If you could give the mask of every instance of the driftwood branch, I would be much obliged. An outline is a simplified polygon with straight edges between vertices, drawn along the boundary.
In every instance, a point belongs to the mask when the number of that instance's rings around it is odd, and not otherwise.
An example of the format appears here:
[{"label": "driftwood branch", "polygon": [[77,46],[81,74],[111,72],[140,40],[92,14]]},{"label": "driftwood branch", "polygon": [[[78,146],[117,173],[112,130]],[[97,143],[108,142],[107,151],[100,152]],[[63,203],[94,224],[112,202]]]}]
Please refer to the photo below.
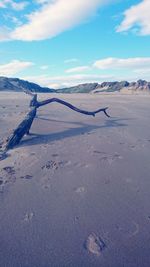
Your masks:
[{"label": "driftwood branch", "polygon": [[88,111],[82,110],[78,108],[67,102],[57,98],[53,98],[39,102],[37,102],[37,108],[42,107],[40,106],[46,105],[53,102],[56,102],[66,106],[71,109],[75,111],[86,115],[89,115],[96,116],[94,115],[100,112],[104,112],[107,117],[111,117],[107,114],[106,109],[107,111],[108,107],[96,110],[97,111],[90,111],[92,112]]},{"label": "driftwood branch", "polygon": [[31,107],[30,110],[24,119],[18,126],[14,131],[11,136],[10,136],[6,145],[6,150],[12,149],[12,148],[18,144],[25,134],[29,134],[29,131],[31,127],[33,121],[36,115],[36,107]]},{"label": "driftwood branch", "polygon": [[[7,142],[3,151],[3,154],[6,154],[6,152],[14,147],[19,144],[19,143],[25,134],[29,134],[30,129],[32,125],[34,119],[36,115],[37,109],[41,107],[42,106],[49,104],[53,102],[56,102],[66,106],[71,109],[77,112],[87,115],[96,116],[94,115],[100,112],[104,112],[104,113],[107,117],[111,117],[107,114],[107,111],[108,107],[99,109],[95,111],[88,111],[80,109],[69,103],[63,100],[57,98],[53,98],[42,101],[37,101],[37,95],[35,94],[29,94],[32,95],[32,98],[29,105],[30,110],[29,111],[24,119],[18,126],[14,131],[10,137],[8,138]],[[1,155],[1,159],[3,157],[2,153]]]}]

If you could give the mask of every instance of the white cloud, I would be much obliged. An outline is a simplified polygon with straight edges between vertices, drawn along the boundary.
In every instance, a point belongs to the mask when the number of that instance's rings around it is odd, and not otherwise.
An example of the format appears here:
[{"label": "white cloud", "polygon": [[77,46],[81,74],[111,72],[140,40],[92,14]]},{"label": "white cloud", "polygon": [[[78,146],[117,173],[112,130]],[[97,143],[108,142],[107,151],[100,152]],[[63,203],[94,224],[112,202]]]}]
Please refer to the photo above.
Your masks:
[{"label": "white cloud", "polygon": [[71,59],[67,59],[63,62],[67,64],[70,63],[75,63],[79,61],[77,58],[69,58]]},{"label": "white cloud", "polygon": [[6,8],[8,3],[11,1],[9,0],[0,0],[0,8]]},{"label": "white cloud", "polygon": [[136,5],[132,6],[124,12],[124,18],[120,25],[118,26],[117,31],[117,32],[121,32],[131,30],[129,29],[137,28],[137,29],[141,35],[149,35],[150,33],[150,0],[143,0],[143,1]]},{"label": "white cloud", "polygon": [[39,4],[44,4],[50,2],[49,0],[37,0],[35,1]]},{"label": "white cloud", "polygon": [[149,74],[150,76],[150,68],[145,68],[147,69],[141,68],[143,69],[139,68],[141,69],[136,69],[135,68],[134,73],[143,74],[141,75],[145,74]]},{"label": "white cloud", "polygon": [[37,83],[41,85],[41,86],[45,86],[51,88],[59,88],[68,87],[83,83],[97,82],[101,82],[105,80],[113,80],[113,76],[109,75],[93,75],[81,74],[79,74],[77,75],[56,76],[53,76],[53,77],[46,75],[34,76],[22,77],[22,79],[23,79]]},{"label": "white cloud", "polygon": [[10,32],[8,28],[6,27],[0,27],[0,39],[1,41],[5,41],[10,40]]},{"label": "white cloud", "polygon": [[0,76],[9,76],[14,75],[29,67],[32,67],[30,66],[35,65],[31,62],[22,61],[16,60],[12,60],[12,61],[6,64],[4,64],[0,65]]},{"label": "white cloud", "polygon": [[65,72],[68,73],[80,72],[90,70],[90,67],[88,66],[78,66],[80,67],[71,68],[66,70]]},{"label": "white cloud", "polygon": [[6,1],[0,1],[0,8],[5,8],[6,6]]},{"label": "white cloud", "polygon": [[77,0],[73,1],[63,0],[54,0],[52,1],[48,1],[48,3],[42,5],[40,9],[35,12],[30,13],[26,18],[28,19],[28,22],[22,25],[17,27],[11,31],[9,39],[14,40],[22,40],[27,41],[38,40],[42,40],[54,37],[63,32],[70,29],[75,26],[81,23],[86,21],[90,16],[92,16],[101,5],[113,0]]},{"label": "white cloud", "polygon": [[101,59],[96,61],[93,65],[95,67],[102,70],[107,69],[131,69],[146,68],[150,68],[150,57],[145,57],[127,58],[114,58],[110,57],[110,58]]},{"label": "white cloud", "polygon": [[11,1],[11,4],[12,8],[18,11],[23,10],[28,4],[28,2],[23,1],[19,3],[17,2]]},{"label": "white cloud", "polygon": [[16,2],[12,0],[1,0],[0,3],[0,8],[8,8],[6,7],[11,6],[12,9],[19,11],[24,9],[28,4],[29,3],[25,1],[19,2],[21,3],[17,2]]}]

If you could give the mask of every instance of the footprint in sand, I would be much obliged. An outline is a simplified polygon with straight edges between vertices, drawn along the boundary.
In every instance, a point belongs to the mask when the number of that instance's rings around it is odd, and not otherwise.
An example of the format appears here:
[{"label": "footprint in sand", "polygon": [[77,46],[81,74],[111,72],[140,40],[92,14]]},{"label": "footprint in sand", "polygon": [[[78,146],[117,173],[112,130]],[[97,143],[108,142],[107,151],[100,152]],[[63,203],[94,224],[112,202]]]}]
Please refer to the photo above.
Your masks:
[{"label": "footprint in sand", "polygon": [[58,157],[60,155],[56,154],[52,154],[52,157]]},{"label": "footprint in sand", "polygon": [[49,161],[44,165],[40,168],[45,169],[51,169],[56,170],[60,167],[59,166],[58,162],[51,160]]},{"label": "footprint in sand", "polygon": [[19,177],[22,179],[27,179],[28,180],[33,178],[33,176],[31,175],[27,175],[29,174]]},{"label": "footprint in sand", "polygon": [[138,145],[131,145],[129,146],[131,150],[136,150],[137,146]]},{"label": "footprint in sand", "polygon": [[133,222],[133,230],[129,235],[129,237],[132,237],[138,234],[140,229],[139,224],[135,222]]},{"label": "footprint in sand", "polygon": [[115,154],[110,157],[112,161],[112,162],[116,160],[120,160],[124,158],[119,154],[117,153]]},{"label": "footprint in sand", "polygon": [[107,153],[102,151],[96,150],[94,150],[93,153],[96,154],[107,154]]},{"label": "footprint in sand", "polygon": [[79,220],[79,216],[75,216],[74,219],[75,222],[78,222]]},{"label": "footprint in sand", "polygon": [[33,217],[34,217],[34,213],[32,212],[27,212],[24,217],[23,220],[24,222],[28,222],[32,221]]},{"label": "footprint in sand", "polygon": [[34,152],[30,153],[30,156],[36,156],[36,154],[37,153]]},{"label": "footprint in sand", "polygon": [[96,155],[102,155],[104,156],[100,158],[100,161],[106,161],[111,165],[114,161],[123,159],[123,157],[119,154],[117,152],[113,155],[109,155],[105,152],[103,151],[95,150],[92,152]]},{"label": "footprint in sand", "polygon": [[120,155],[116,153],[117,154],[105,156],[101,158],[100,157],[100,161],[107,161],[110,165],[115,161],[123,159],[124,158]]},{"label": "footprint in sand", "polygon": [[145,143],[144,145],[143,140],[140,140],[140,139],[136,141],[136,143],[131,144],[130,143],[129,148],[134,151],[136,150],[139,150],[145,147]]},{"label": "footprint in sand", "polygon": [[85,191],[86,191],[84,187],[77,187],[79,188],[75,189],[75,191],[77,194],[81,194],[81,195],[85,193]]},{"label": "footprint in sand", "polygon": [[15,174],[15,170],[14,167],[8,166],[4,167],[3,169],[6,173],[10,175],[14,175]]},{"label": "footprint in sand", "polygon": [[62,167],[70,165],[70,161],[57,161],[51,160],[49,161],[44,165],[40,168],[43,169],[41,170],[46,169],[56,170]]},{"label": "footprint in sand", "polygon": [[101,255],[101,254],[106,247],[106,245],[104,241],[94,233],[93,233],[89,235],[85,243],[85,247],[89,252],[98,256]]},{"label": "footprint in sand", "polygon": [[118,231],[128,238],[134,237],[135,236],[139,233],[140,229],[139,224],[137,222],[133,221],[130,223],[130,224],[123,227],[122,227],[118,225],[116,227]]},{"label": "footprint in sand", "polygon": [[42,185],[42,188],[45,189],[49,189],[50,188],[50,184],[47,183],[46,185],[46,183]]},{"label": "footprint in sand", "polygon": [[49,189],[51,186],[50,180],[51,180],[49,177],[45,176],[43,176],[41,182],[41,187],[44,189]]},{"label": "footprint in sand", "polygon": [[15,182],[16,178],[15,173],[16,173],[14,167],[10,166],[5,166],[7,167],[3,167],[1,170],[1,174],[2,176],[0,178],[1,184],[0,182],[2,188],[3,187],[6,185],[6,184]]},{"label": "footprint in sand", "polygon": [[87,168],[91,165],[84,163],[81,162],[77,162],[73,164],[75,167],[82,168]]},{"label": "footprint in sand", "polygon": [[109,178],[108,178],[104,181],[105,185],[111,184],[109,183],[111,182]]}]

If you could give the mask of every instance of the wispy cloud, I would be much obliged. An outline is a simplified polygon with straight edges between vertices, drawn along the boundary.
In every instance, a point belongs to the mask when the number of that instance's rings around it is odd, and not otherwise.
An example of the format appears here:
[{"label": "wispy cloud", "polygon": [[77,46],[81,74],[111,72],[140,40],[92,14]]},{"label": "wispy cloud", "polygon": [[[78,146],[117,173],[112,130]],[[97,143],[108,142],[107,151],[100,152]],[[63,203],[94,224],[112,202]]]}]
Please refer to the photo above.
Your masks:
[{"label": "wispy cloud", "polygon": [[10,6],[11,8],[17,11],[23,10],[28,4],[28,2],[26,1],[17,2],[12,0],[1,0],[0,3],[0,8],[6,8]]},{"label": "wispy cloud", "polygon": [[80,67],[71,68],[66,70],[65,72],[68,73],[72,73],[79,72],[77,73],[85,71],[90,70],[90,67],[88,66],[78,66]]},{"label": "wispy cloud", "polygon": [[[28,19],[27,23],[17,27],[9,33],[9,40],[20,40],[29,41],[38,40],[42,40],[54,37],[63,32],[81,23],[86,21],[88,17],[92,16],[101,5],[112,0],[103,1],[105,0],[78,0],[74,1],[62,0],[52,0],[54,1],[49,1],[45,4],[43,4],[41,8],[35,12],[30,13],[26,18]],[[13,6],[17,5],[13,1]]]},{"label": "wispy cloud", "polygon": [[10,3],[13,9],[17,10],[18,11],[23,10],[28,4],[28,2],[24,1],[23,1],[19,3],[20,2],[10,1]]},{"label": "wispy cloud", "polygon": [[77,58],[69,58],[71,59],[67,59],[63,62],[67,64],[70,63],[75,63],[79,61]]},{"label": "wispy cloud", "polygon": [[110,57],[112,58],[107,58],[98,60],[92,65],[95,67],[102,70],[109,69],[131,69],[146,68],[150,68],[150,57],[145,57],[127,58],[116,58]]},{"label": "wispy cloud", "polygon": [[[137,73],[141,75],[142,74],[143,75],[143,74],[149,74],[149,77],[150,77],[150,67],[149,68],[139,68],[139,69],[135,69],[133,72],[135,73]],[[150,79],[150,78],[149,79]]]},{"label": "wispy cloud", "polygon": [[10,32],[9,28],[4,26],[5,27],[0,27],[0,41],[5,41],[10,40]]},{"label": "wispy cloud", "polygon": [[13,60],[12,61],[6,64],[4,64],[0,65],[0,76],[9,76],[14,75],[22,71],[23,70],[28,68],[34,65],[34,63],[25,61]]},{"label": "wispy cloud", "polygon": [[150,0],[143,0],[143,1],[136,5],[131,6],[131,7],[124,12],[124,18],[120,25],[117,28],[117,32],[122,32],[127,31],[134,28],[135,29],[137,29],[137,33],[138,32],[142,35],[149,35],[150,33]]},{"label": "wispy cloud", "polygon": [[39,4],[44,4],[50,2],[49,0],[34,0]]}]

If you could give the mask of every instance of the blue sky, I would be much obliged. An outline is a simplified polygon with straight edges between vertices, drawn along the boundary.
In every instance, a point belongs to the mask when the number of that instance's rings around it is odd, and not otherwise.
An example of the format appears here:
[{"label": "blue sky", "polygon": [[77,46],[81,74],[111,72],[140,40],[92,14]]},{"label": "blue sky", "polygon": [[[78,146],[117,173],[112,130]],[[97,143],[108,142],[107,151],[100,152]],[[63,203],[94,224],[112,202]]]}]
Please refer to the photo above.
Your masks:
[{"label": "blue sky", "polygon": [[87,0],[78,0],[74,1],[64,0],[34,0],[30,1],[0,0],[0,76],[17,77],[38,83],[44,86],[56,88],[70,86],[80,83],[91,82],[98,82],[120,80],[130,80],[145,79],[149,80],[150,72],[150,18],[149,14],[150,6],[150,0]]}]

